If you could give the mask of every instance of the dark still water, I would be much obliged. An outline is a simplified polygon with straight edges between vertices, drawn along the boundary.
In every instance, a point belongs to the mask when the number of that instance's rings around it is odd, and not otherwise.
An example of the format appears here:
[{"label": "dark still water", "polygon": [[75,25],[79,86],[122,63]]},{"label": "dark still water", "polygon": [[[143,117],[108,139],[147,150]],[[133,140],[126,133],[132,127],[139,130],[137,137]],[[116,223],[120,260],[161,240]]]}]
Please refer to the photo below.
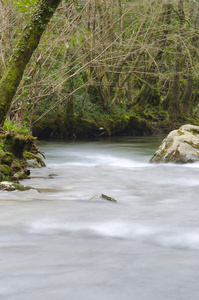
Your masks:
[{"label": "dark still water", "polygon": [[[180,165],[156,165],[147,163],[161,142],[163,136],[108,139],[90,142],[41,142],[40,147],[46,154],[46,168],[33,170],[31,179],[22,182],[39,189],[40,193],[35,190],[24,192],[0,192],[0,299],[19,300],[53,300],[57,299],[82,300],[199,300],[199,164]],[[102,193],[116,199],[117,203],[110,202],[100,197]]]}]

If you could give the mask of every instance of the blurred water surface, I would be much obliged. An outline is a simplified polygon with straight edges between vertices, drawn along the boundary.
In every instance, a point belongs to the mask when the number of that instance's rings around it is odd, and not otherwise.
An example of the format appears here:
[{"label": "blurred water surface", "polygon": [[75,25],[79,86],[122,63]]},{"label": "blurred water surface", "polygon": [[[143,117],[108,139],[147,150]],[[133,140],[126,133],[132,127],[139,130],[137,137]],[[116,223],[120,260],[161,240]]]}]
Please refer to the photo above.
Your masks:
[{"label": "blurred water surface", "polygon": [[[164,136],[153,136],[149,137],[134,137],[114,138],[91,141],[57,142],[40,142],[40,149],[46,152],[46,168],[32,170],[30,179],[22,182],[41,191],[32,190],[24,192],[0,192],[0,253],[1,261],[0,284],[0,299],[19,300],[47,299],[92,300],[185,300],[189,299],[198,300],[199,296],[198,278],[199,272],[199,164],[177,165],[159,165],[149,164],[149,159],[157,148]],[[102,193],[116,199],[117,203],[110,202],[100,197]]]}]

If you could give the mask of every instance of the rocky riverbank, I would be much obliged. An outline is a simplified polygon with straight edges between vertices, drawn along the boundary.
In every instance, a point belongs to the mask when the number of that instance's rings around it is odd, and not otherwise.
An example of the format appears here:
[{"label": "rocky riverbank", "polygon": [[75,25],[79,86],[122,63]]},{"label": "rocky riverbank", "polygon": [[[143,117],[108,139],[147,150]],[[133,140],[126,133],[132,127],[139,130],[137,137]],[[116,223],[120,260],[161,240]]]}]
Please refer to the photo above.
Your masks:
[{"label": "rocky riverbank", "polygon": [[29,168],[40,167],[44,167],[45,165],[44,160],[37,154],[43,154],[39,150],[36,144],[36,138],[31,136],[26,136],[21,134],[17,134],[15,131],[10,131],[0,135],[0,182],[13,182],[12,188],[10,183],[5,186],[5,183],[0,185],[0,189],[20,189],[19,180],[25,179],[29,177],[30,173]]}]

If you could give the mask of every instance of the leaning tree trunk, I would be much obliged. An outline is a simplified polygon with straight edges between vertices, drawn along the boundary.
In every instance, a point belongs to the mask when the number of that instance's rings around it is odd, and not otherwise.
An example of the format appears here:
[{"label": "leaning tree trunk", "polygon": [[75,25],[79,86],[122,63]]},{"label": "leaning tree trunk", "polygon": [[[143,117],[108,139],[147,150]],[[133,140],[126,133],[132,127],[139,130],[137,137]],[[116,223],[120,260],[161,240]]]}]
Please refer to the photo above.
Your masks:
[{"label": "leaning tree trunk", "polygon": [[40,0],[36,9],[29,22],[25,28],[23,32],[21,37],[18,42],[15,50],[9,61],[7,66],[0,81],[0,121],[1,127],[5,120],[8,111],[11,105],[14,96],[16,92],[23,75],[25,69],[34,51],[37,47],[39,43],[41,37],[48,23],[53,15],[61,0]]}]

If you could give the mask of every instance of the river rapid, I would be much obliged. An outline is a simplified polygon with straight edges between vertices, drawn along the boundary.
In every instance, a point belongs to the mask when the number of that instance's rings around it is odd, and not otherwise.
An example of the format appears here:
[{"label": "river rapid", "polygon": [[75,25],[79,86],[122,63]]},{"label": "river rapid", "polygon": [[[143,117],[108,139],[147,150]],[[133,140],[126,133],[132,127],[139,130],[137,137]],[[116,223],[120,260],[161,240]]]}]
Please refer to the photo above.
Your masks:
[{"label": "river rapid", "polygon": [[[150,158],[161,142],[164,136],[153,136],[151,137],[135,137],[115,138],[92,141],[58,142],[40,142],[39,146],[46,154],[46,168],[31,170],[31,178],[21,183],[40,189],[21,192],[0,192],[0,299],[19,300],[63,300],[189,300],[199,300],[199,164],[176,165],[170,164],[149,164]],[[117,200],[116,204],[100,197],[102,193]]]}]

